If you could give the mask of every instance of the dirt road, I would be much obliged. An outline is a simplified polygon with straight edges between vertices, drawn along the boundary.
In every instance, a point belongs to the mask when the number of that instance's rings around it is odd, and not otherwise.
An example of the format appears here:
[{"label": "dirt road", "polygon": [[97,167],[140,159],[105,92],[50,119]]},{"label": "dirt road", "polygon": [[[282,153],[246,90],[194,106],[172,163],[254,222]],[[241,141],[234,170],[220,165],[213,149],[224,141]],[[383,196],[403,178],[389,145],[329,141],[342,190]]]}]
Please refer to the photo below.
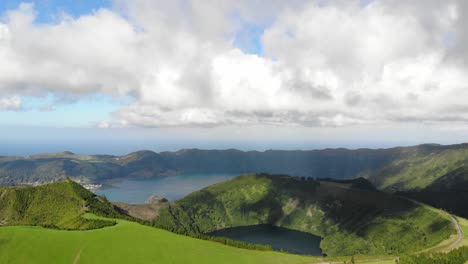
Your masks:
[{"label": "dirt road", "polygon": [[449,215],[451,218],[453,223],[454,223],[457,233],[457,239],[450,244],[444,251],[445,252],[451,251],[453,249],[458,246],[458,244],[462,242],[464,235],[462,230],[457,220],[454,216],[450,215]]}]

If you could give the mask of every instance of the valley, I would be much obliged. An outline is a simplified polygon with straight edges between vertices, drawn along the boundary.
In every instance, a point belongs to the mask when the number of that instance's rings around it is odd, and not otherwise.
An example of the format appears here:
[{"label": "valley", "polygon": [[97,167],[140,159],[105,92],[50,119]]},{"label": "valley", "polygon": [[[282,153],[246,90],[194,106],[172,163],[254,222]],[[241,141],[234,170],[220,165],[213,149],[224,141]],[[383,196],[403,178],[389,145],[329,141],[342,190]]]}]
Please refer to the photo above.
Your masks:
[{"label": "valley", "polygon": [[[126,216],[108,208],[108,204],[101,201],[96,206],[69,214],[81,217],[85,221],[95,221],[111,223],[105,227],[95,226],[92,230],[82,231],[72,231],[53,229],[44,226],[48,223],[55,223],[61,220],[53,217],[36,222],[25,221],[19,226],[10,224],[0,227],[0,263],[48,263],[52,260],[57,263],[144,263],[153,262],[172,263],[176,264],[181,263],[293,263],[309,264],[318,263],[342,263],[350,260],[352,256],[318,257],[295,255],[278,252],[268,251],[250,250],[224,245],[218,242],[202,240],[177,234],[149,226],[140,224],[131,219],[123,220]],[[62,199],[69,196],[77,198],[98,198],[72,182],[64,182],[46,186],[49,190],[48,194],[40,194],[39,197],[54,196],[59,193]],[[397,255],[356,255],[352,258],[358,263],[393,263]],[[457,218],[464,233],[463,241],[456,248],[468,244],[468,221],[462,218]],[[439,243],[443,245],[452,244],[453,236]],[[27,208],[18,201],[17,213],[23,212],[18,208]],[[69,188],[72,192],[57,192],[53,189],[63,190]],[[111,218],[88,213],[93,212],[100,215],[115,215]],[[446,247],[437,249],[430,249],[436,251],[444,251]],[[427,209],[438,214],[438,209]],[[95,202],[88,200],[85,204]],[[185,253],[180,254],[181,250]]]},{"label": "valley", "polygon": [[[214,159],[210,151],[190,150],[181,152],[168,163],[171,153],[137,152],[124,157],[106,156],[81,156],[68,152],[30,157],[0,157],[0,168],[8,168],[12,174],[2,180],[20,175],[19,180],[30,174],[39,179],[53,182],[35,187],[25,186],[21,180],[12,187],[0,187],[0,262],[25,263],[34,259],[43,264],[49,256],[40,252],[41,247],[67,249],[57,251],[57,258],[64,262],[93,263],[109,259],[116,263],[128,263],[131,250],[140,256],[133,263],[146,263],[154,258],[147,251],[157,254],[162,259],[172,257],[174,263],[215,263],[225,256],[242,254],[243,263],[340,263],[353,257],[361,263],[389,263],[398,257],[410,256],[435,252],[450,252],[467,245],[465,212],[466,204],[466,172],[464,162],[464,145],[445,146],[423,145],[415,147],[373,151],[385,153],[385,162],[369,164],[367,159],[356,156],[359,151],[365,153],[372,150],[336,150],[310,151],[309,158],[323,161],[316,165],[310,160],[308,170],[323,170],[325,177],[290,176],[285,174],[249,173],[238,176],[223,159],[232,159],[235,152],[241,157],[248,152],[228,151],[216,151],[218,163],[205,164],[204,160]],[[59,177],[43,178],[34,171],[50,170],[51,163],[62,173]],[[22,255],[29,257],[14,259],[15,252],[24,251],[23,240],[36,245],[37,249]],[[350,173],[341,178],[332,177],[334,165],[352,169]],[[335,164],[342,153],[347,153],[345,161],[358,160],[356,165]],[[174,258],[176,245],[181,243],[188,253]],[[94,190],[94,194],[75,181],[84,185],[103,184],[105,188]],[[430,204],[456,214],[460,229],[456,226],[453,216],[423,203]],[[216,252],[205,258],[197,255],[203,248]],[[301,155],[306,152],[279,152],[278,160],[286,155]],[[33,236],[48,237],[43,246]],[[273,163],[267,170],[275,170],[282,165]],[[431,170],[426,170],[425,160],[431,160]],[[102,245],[113,245],[108,254]],[[252,169],[241,162],[238,166],[247,170]],[[305,256],[271,251],[276,249]],[[227,173],[214,173],[222,167]],[[36,165],[28,167],[23,162]],[[97,251],[104,251],[102,258]],[[269,152],[257,152],[260,156]],[[198,173],[202,169],[211,172]],[[92,172],[84,177],[83,172]],[[275,161],[273,156],[266,160]],[[272,245],[264,246],[249,243]]]}]

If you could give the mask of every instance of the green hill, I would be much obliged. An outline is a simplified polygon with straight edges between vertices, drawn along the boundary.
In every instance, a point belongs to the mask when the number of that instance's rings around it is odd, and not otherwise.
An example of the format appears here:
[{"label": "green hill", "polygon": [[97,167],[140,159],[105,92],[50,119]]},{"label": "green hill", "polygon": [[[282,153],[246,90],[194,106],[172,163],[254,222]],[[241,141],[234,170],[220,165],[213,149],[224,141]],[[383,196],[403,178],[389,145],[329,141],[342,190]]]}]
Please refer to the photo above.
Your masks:
[{"label": "green hill", "polygon": [[463,217],[468,217],[468,165],[454,170],[439,178],[425,188],[421,190],[402,192],[400,194],[408,197],[431,205],[438,208],[442,208],[450,212]]},{"label": "green hill", "polygon": [[160,210],[160,215],[154,225],[182,233],[205,233],[228,227],[261,224],[269,224],[311,233],[323,237],[321,244],[322,250],[329,255],[380,254],[391,254],[414,251],[433,246],[454,232],[451,222],[445,217],[416,203],[393,195],[369,189],[367,184],[363,184],[361,178],[353,188],[353,181],[319,181],[296,177],[261,174],[257,175],[244,175],[228,181],[216,184],[191,194]]},{"label": "green hill", "polygon": [[9,226],[0,228],[0,263],[17,264],[35,263],[39,264],[60,263],[71,263],[90,264],[101,263],[124,264],[130,263],[135,264],[161,263],[184,264],[190,263],[197,264],[237,264],[241,263],[262,264],[300,264],[313,263],[315,259],[310,257],[286,254],[281,252],[248,250],[223,245],[219,243],[192,238],[175,234],[167,231],[122,220],[117,220],[117,225],[100,229],[75,232],[48,229],[39,227]]},{"label": "green hill", "polygon": [[427,187],[442,177],[458,169],[468,165],[468,144],[462,144],[458,145],[451,145],[447,146],[437,145],[422,145],[417,147],[405,148],[400,157],[389,164],[376,173],[370,175],[370,179],[374,185],[381,189],[389,191],[399,191],[423,189]]},{"label": "green hill", "polygon": [[[309,263],[315,258],[285,254],[277,252],[249,250],[231,247],[218,243],[183,236],[155,228],[123,220],[97,217],[86,212],[115,217],[123,217],[104,199],[91,193],[73,181],[66,181],[34,187],[10,187],[0,188],[0,263],[127,263],[257,263],[261,264],[288,263],[292,264]],[[71,229],[80,231],[66,231]]]},{"label": "green hill", "polygon": [[82,215],[87,212],[92,212],[103,215],[115,216],[119,215],[112,205],[104,199],[93,194],[78,184],[70,180],[34,187],[0,187],[0,225],[28,225],[41,226],[59,229],[89,229],[98,228],[115,224],[113,221],[91,220],[82,218]]},{"label": "green hill", "polygon": [[[341,181],[327,179],[320,181],[305,178],[262,174],[241,176],[229,181],[214,185],[194,193],[163,209],[155,225],[181,232],[203,233],[215,229],[238,225],[267,223],[317,234],[323,237],[321,248],[330,255],[375,254],[410,252],[435,245],[453,233],[452,225],[442,214],[402,198],[375,190],[363,179]],[[0,187],[0,263],[177,263],[311,263],[323,261],[318,258],[286,254],[278,252],[249,250],[226,246],[219,243],[182,236],[159,229],[124,220],[103,218],[88,214],[92,213],[117,218],[124,217],[107,200],[93,194],[73,181],[69,180],[35,187]],[[72,232],[58,229],[86,230]]]}]

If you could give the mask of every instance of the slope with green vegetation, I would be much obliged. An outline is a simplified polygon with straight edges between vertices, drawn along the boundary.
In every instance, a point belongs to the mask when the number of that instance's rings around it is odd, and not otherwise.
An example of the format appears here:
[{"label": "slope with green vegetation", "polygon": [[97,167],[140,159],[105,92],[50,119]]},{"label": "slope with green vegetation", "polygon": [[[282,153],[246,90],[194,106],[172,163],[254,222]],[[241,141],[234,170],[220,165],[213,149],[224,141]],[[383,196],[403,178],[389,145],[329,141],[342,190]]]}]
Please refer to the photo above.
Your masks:
[{"label": "slope with green vegetation", "polygon": [[399,259],[399,264],[465,264],[468,260],[468,247],[465,246],[445,253],[427,253],[412,255],[404,256]]},{"label": "slope with green vegetation", "polygon": [[[122,214],[103,198],[95,195],[71,180],[34,187],[4,187],[0,189],[0,263],[157,263],[295,263],[310,263],[314,258],[291,255],[270,251],[271,247],[244,243],[218,238],[213,242],[179,235],[155,228],[116,218],[129,218]],[[222,245],[227,244],[261,250],[248,250]],[[93,214],[115,218],[114,219],[99,217]],[[82,230],[72,232],[66,230]]]},{"label": "slope with green vegetation", "polygon": [[399,158],[389,164],[376,173],[369,175],[371,182],[380,189],[391,191],[398,191],[424,189],[439,179],[456,171],[468,165],[468,144],[451,145],[447,146],[426,144],[414,147],[403,148]]},{"label": "slope with green vegetation", "polygon": [[244,263],[261,264],[302,264],[314,262],[314,258],[269,251],[261,251],[242,249],[223,245],[219,243],[192,238],[175,234],[167,231],[122,220],[117,220],[117,225],[100,229],[76,232],[47,229],[38,227],[11,226],[5,227],[0,227],[0,263],[18,264],[23,263],[78,263],[82,264],[91,263],[131,263],[135,264],[160,263],[184,264],[189,263],[217,264],[221,263],[232,264]]},{"label": "slope with green vegetation", "polygon": [[256,151],[222,150],[208,150],[190,149],[173,152],[156,153],[151,151],[139,151],[122,156],[102,155],[83,156],[68,152],[36,155],[25,157],[0,157],[0,185],[27,185],[52,182],[62,180],[68,177],[83,182],[100,182],[127,177],[152,177],[167,176],[186,173],[280,173],[318,178],[351,179],[362,177],[366,178],[379,189],[389,192],[403,192],[409,197],[463,216],[468,217],[468,204],[464,201],[468,198],[466,188],[460,191],[460,187],[468,185],[468,144],[448,145],[425,144],[411,147],[401,147],[386,149],[331,149],[304,151],[282,151],[272,150],[261,152]]},{"label": "slope with green vegetation", "polygon": [[112,221],[105,221],[96,219],[92,220],[82,218],[82,215],[87,212],[92,212],[103,215],[110,216],[120,216],[119,212],[107,201],[103,198],[95,195],[85,189],[80,185],[70,180],[34,187],[0,187],[0,225],[26,225],[41,226],[59,229],[88,229],[99,228],[116,224]]},{"label": "slope with green vegetation", "polygon": [[392,254],[415,251],[435,245],[450,236],[454,231],[450,220],[438,213],[403,198],[373,190],[359,178],[354,185],[352,181],[320,181],[304,178],[262,174],[252,174],[238,177],[234,179],[214,185],[193,193],[176,202],[161,209],[159,217],[155,222],[156,226],[181,233],[205,233],[228,227],[261,224],[269,224],[311,233],[323,237],[321,244],[322,250],[329,255],[380,254]]},{"label": "slope with green vegetation", "polygon": [[426,203],[438,208],[442,208],[447,211],[463,217],[468,217],[468,166],[464,166],[454,170],[439,178],[425,188],[421,190],[402,192],[398,194]]},{"label": "slope with green vegetation", "polygon": [[[190,195],[164,210],[165,217],[159,219],[171,224],[175,231],[195,231],[210,230],[212,224],[217,228],[240,224],[251,224],[266,222],[325,236],[321,247],[333,255],[353,253],[365,254],[398,253],[403,249],[411,251],[430,246],[450,235],[452,230],[443,217],[436,211],[395,196],[376,191],[364,179],[341,181],[327,179],[320,181],[296,177],[263,175],[244,175],[230,181],[212,186]],[[323,259],[267,251],[249,250],[226,246],[221,243],[182,236],[159,229],[115,218],[124,218],[111,204],[104,199],[91,193],[73,181],[67,181],[35,187],[5,187],[0,189],[0,263],[176,263],[323,263]],[[368,257],[360,255],[358,260],[389,259],[384,257]],[[95,229],[86,231],[74,232],[57,229]],[[327,261],[343,261],[351,257],[337,257]],[[460,223],[466,233],[466,220],[460,218]],[[87,214],[88,212],[114,218],[110,219]],[[164,222],[154,223],[160,225]]]}]

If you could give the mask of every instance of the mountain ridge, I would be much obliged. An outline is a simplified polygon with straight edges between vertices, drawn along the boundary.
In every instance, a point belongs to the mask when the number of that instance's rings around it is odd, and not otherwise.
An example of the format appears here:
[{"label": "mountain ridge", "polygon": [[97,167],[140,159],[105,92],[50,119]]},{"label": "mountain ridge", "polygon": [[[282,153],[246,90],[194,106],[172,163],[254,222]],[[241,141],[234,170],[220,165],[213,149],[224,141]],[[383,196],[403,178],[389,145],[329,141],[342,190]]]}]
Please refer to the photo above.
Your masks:
[{"label": "mountain ridge", "polygon": [[[71,152],[64,152],[18,157],[0,157],[0,185],[14,185],[52,182],[70,177],[76,180],[94,182],[127,177],[150,177],[167,176],[186,173],[265,173],[284,174],[320,178],[350,179],[360,177],[368,178],[376,187],[390,191],[397,191],[413,189],[423,189],[443,175],[468,163],[468,143],[452,145],[426,144],[407,147],[381,148],[373,149],[369,148],[349,149],[343,148],[307,150],[281,150],[245,151],[234,149],[219,150],[183,149],[172,152],[165,151],[159,153],[149,150],[136,151],[122,156],[106,155],[77,155]],[[435,167],[441,170],[430,169],[432,159],[439,160]]]}]

